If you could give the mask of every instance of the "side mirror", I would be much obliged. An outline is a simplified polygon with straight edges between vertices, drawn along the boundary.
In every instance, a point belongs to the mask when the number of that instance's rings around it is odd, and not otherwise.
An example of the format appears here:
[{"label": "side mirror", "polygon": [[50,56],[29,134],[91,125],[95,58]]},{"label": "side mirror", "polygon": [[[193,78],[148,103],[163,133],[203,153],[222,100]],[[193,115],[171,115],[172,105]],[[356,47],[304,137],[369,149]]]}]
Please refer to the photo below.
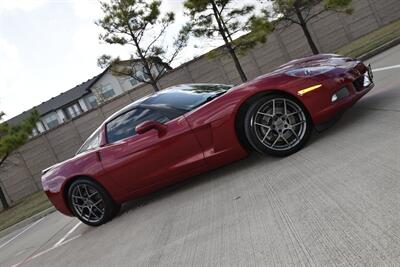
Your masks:
[{"label": "side mirror", "polygon": [[163,124],[156,121],[146,121],[137,125],[135,129],[136,133],[141,134],[143,134],[153,129],[157,131],[159,137],[165,134],[167,130],[167,126]]}]

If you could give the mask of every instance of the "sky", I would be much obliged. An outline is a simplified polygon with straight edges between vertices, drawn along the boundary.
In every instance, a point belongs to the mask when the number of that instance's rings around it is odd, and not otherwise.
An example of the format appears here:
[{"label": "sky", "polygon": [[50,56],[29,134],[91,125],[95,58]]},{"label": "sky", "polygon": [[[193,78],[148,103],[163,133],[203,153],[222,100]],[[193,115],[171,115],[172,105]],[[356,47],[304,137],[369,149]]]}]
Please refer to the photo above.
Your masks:
[{"label": "sky", "polygon": [[[98,36],[101,29],[93,23],[102,16],[98,0],[0,0],[0,110],[6,113],[6,120],[86,81],[102,71],[97,65],[97,58],[103,54],[108,54],[127,59],[130,54],[129,47],[113,46],[99,42]],[[164,0],[161,8],[162,12],[172,11],[176,12],[176,22],[168,34],[173,35],[187,20],[183,15],[183,0]],[[207,46],[197,46],[196,41],[192,40],[187,48],[183,50],[175,65],[189,60],[221,44],[220,42],[213,42]]]}]

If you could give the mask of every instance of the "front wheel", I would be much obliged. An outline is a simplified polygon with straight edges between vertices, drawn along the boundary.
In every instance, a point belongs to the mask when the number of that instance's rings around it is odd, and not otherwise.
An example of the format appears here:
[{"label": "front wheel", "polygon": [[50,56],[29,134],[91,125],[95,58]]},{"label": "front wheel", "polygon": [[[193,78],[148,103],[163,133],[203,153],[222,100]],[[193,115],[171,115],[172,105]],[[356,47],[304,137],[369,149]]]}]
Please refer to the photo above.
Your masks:
[{"label": "front wheel", "polygon": [[280,157],[287,156],[296,152],[303,147],[311,135],[312,131],[312,124],[310,116],[303,106],[295,99],[288,96],[277,94],[272,94],[253,100],[250,104],[250,106],[245,115],[244,128],[247,139],[254,149],[262,153]]},{"label": "front wheel", "polygon": [[68,200],[70,208],[75,216],[84,223],[93,226],[98,226],[105,223],[113,218],[119,212],[120,205],[116,204],[105,189],[97,183],[87,179],[78,179],[71,184],[68,191]]}]

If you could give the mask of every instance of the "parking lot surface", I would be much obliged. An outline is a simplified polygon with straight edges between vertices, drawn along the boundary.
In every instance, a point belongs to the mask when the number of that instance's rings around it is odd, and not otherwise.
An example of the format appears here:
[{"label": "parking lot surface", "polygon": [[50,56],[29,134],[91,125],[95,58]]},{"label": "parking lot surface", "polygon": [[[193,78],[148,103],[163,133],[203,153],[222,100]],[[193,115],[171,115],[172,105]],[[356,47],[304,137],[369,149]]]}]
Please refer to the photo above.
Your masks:
[{"label": "parking lot surface", "polygon": [[400,45],[369,60],[375,71],[376,86],[369,94],[346,113],[336,125],[320,134],[315,134],[309,144],[301,151],[287,158],[273,158],[253,154],[248,158],[127,204],[119,216],[109,223],[95,229],[79,223],[77,219],[64,216],[57,212],[0,239],[0,266],[225,266],[331,266],[400,265]]}]

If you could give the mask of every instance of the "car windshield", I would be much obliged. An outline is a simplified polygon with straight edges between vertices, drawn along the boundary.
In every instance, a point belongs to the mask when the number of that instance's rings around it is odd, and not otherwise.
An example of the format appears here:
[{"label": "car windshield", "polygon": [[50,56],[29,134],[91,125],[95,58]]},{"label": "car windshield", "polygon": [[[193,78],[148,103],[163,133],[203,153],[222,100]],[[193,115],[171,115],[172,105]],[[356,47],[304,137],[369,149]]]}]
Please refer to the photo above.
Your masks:
[{"label": "car windshield", "polygon": [[145,105],[162,106],[167,106],[174,109],[188,111],[192,110],[201,105],[215,98],[224,93],[232,87],[231,85],[211,84],[195,84],[191,85],[181,85],[168,89],[162,91],[148,98],[141,103]]},{"label": "car windshield", "polygon": [[88,151],[96,148],[100,146],[100,130],[98,129],[93,133],[89,137],[80,148],[76,153],[75,155],[77,155],[86,151]]}]

